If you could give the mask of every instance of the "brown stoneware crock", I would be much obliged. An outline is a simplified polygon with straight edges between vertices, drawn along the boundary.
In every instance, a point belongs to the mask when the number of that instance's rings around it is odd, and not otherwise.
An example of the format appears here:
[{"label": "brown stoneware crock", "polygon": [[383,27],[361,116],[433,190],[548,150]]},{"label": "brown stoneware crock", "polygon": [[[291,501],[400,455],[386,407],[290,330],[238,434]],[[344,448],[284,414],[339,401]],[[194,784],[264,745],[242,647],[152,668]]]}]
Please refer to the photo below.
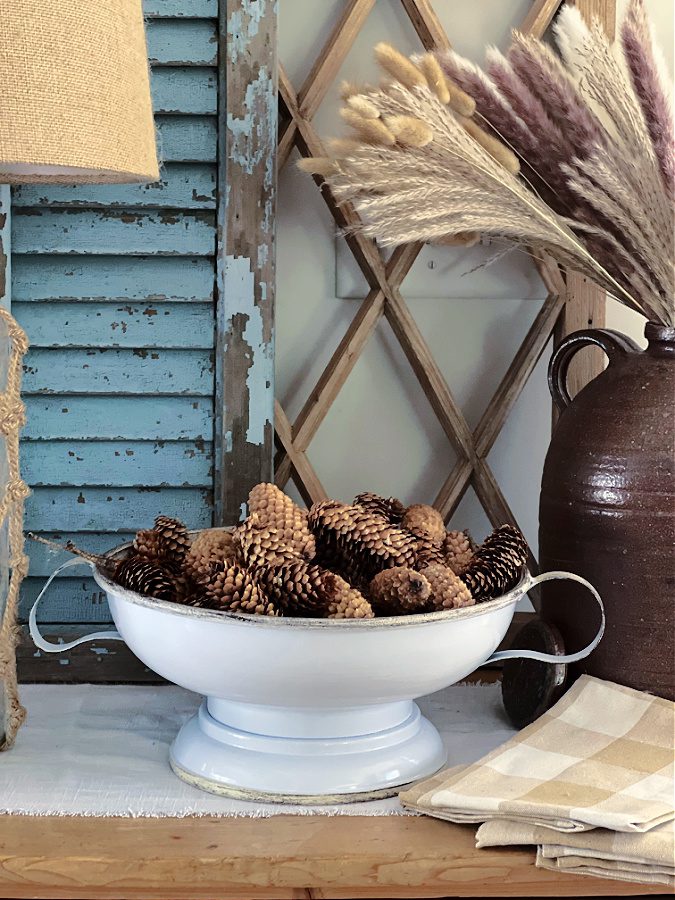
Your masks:
[{"label": "brown stoneware crock", "polygon": [[[631,340],[616,332],[599,329],[576,332],[563,341],[553,355],[549,369],[549,386],[560,415],[545,462],[540,502],[539,546],[541,570],[565,569],[585,577],[598,589],[606,606],[607,628],[599,647],[572,671],[573,678],[583,672],[675,700],[675,427],[675,329],[651,323],[644,328],[649,347],[642,352]],[[597,629],[597,611],[574,585],[551,582],[542,586],[541,611],[543,618],[560,629],[568,653],[582,647]],[[571,401],[566,386],[567,369],[576,351],[590,344],[601,347],[608,357],[608,367]]]}]

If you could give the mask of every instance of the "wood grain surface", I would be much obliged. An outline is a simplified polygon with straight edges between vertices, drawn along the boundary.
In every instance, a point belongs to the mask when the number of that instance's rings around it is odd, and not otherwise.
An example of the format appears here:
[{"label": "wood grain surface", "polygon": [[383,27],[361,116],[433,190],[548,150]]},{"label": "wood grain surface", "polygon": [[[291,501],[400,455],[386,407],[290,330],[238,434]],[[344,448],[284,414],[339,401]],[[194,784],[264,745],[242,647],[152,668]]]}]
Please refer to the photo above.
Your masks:
[{"label": "wood grain surface", "polygon": [[473,826],[458,826],[425,817],[278,816],[264,819],[247,818],[125,819],[26,817],[0,817],[0,896],[7,898],[58,898],[62,900],[97,900],[101,898],[160,900],[284,898],[325,898],[530,897],[631,896],[660,893],[661,888],[551,872],[535,868],[533,848],[475,850]]}]

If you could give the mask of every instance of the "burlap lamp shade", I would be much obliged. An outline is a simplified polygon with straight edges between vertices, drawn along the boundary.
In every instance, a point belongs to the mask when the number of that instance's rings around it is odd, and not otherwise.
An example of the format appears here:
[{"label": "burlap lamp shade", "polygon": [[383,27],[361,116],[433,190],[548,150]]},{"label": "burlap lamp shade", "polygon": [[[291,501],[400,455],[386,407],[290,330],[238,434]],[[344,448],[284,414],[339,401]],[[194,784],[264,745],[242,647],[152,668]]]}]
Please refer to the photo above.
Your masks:
[{"label": "burlap lamp shade", "polygon": [[0,0],[0,183],[126,183],[155,181],[159,177],[141,0]]}]

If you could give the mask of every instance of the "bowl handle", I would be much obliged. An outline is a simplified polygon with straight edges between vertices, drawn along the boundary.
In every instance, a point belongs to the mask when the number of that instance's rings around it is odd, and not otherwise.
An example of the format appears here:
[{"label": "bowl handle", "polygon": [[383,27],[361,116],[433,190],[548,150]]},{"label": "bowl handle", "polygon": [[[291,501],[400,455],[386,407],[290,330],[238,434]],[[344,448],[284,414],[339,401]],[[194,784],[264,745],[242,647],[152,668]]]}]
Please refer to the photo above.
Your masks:
[{"label": "bowl handle", "polygon": [[93,564],[86,560],[79,558],[74,558],[68,560],[56,569],[48,579],[32,606],[29,616],[29,631],[35,645],[41,650],[48,653],[55,653],[69,650],[83,643],[94,640],[124,640],[118,631],[98,632],[92,633],[70,642],[54,644],[46,640],[41,633],[37,621],[37,610],[40,603],[55,577],[64,570],[77,565],[89,565],[93,570]]},{"label": "bowl handle", "polygon": [[569,580],[577,582],[587,588],[593,596],[600,609],[601,619],[598,631],[592,641],[583,649],[575,653],[564,655],[555,655],[532,650],[516,650],[500,651],[493,654],[487,659],[486,663],[519,658],[525,658],[548,663],[575,663],[587,657],[598,645],[605,631],[606,620],[603,602],[597,590],[584,578],[572,573],[561,571],[551,571],[530,578],[525,589],[525,593],[537,585],[547,581],[558,580]]}]

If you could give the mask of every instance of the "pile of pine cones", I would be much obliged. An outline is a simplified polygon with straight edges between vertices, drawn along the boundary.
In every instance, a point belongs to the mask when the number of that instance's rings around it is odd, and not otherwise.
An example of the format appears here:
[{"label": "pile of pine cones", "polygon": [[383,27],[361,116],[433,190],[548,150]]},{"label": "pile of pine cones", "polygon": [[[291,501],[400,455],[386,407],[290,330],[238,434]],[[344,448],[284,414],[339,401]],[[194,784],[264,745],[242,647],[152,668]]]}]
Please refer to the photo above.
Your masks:
[{"label": "pile of pine cones", "polygon": [[426,504],[404,507],[399,500],[366,493],[358,495],[351,506],[329,499],[314,504],[308,513],[272,484],[257,484],[249,496],[249,517],[234,530],[206,530],[191,538],[181,521],[160,515],[152,529],[137,532],[132,553],[106,573],[121,586],[148,596],[211,609],[274,616],[296,616],[337,619],[354,619],[429,612],[468,606],[500,596],[520,582],[527,557],[527,546],[519,530],[509,525],[498,528],[477,548],[466,532],[446,530],[441,514]]}]

